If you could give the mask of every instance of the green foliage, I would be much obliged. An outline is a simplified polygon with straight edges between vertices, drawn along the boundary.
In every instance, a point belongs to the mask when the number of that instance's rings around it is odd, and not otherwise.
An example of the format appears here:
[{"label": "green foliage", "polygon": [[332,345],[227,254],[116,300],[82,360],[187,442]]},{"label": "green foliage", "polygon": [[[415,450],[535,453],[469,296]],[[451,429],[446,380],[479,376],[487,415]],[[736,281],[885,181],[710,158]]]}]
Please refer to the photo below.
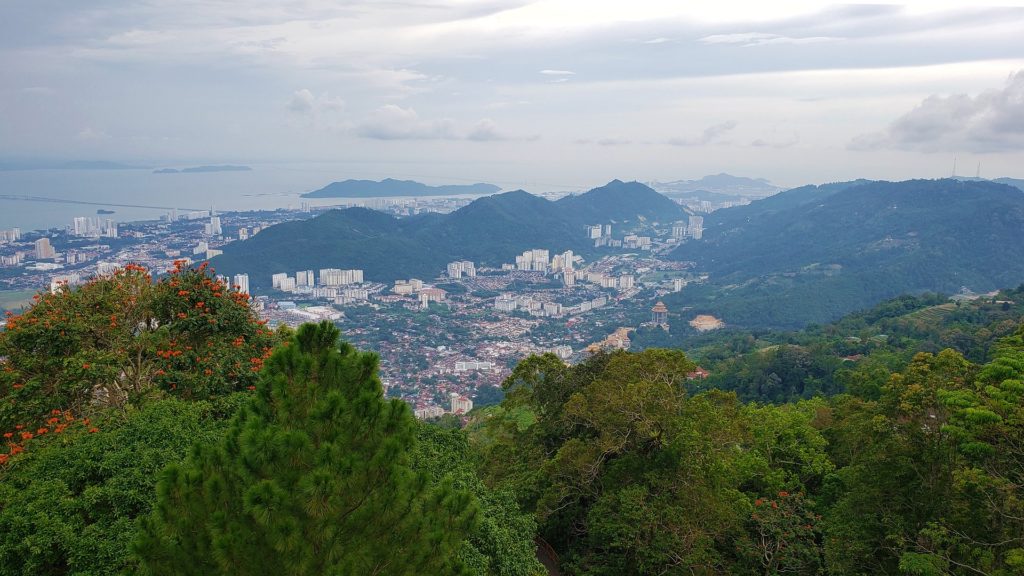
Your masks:
[{"label": "green foliage", "polygon": [[192,442],[205,443],[214,441],[225,427],[218,408],[206,402],[191,403],[166,398],[123,416],[113,413],[97,422],[101,431],[91,434],[85,431],[44,438],[35,444],[29,453],[0,468],[0,576],[43,576],[71,574],[100,576],[134,572],[135,562],[130,550],[136,518],[149,513],[153,503],[157,478],[162,467],[184,458]]},{"label": "green foliage", "polygon": [[474,464],[474,456],[465,432],[457,429],[446,429],[422,423],[418,430],[418,439],[414,452],[413,462],[416,469],[427,473],[433,484],[440,485],[449,481],[454,488],[472,493],[481,504],[480,522],[464,543],[460,556],[470,568],[469,573],[481,576],[534,576],[545,573],[544,567],[536,561],[534,540],[537,528],[533,516],[520,510],[513,495],[507,490],[497,491],[487,488],[478,476]]},{"label": "green foliage", "polygon": [[0,357],[5,358],[0,376],[0,430],[7,432],[20,425],[32,430],[55,409],[80,415],[106,407],[126,409],[163,394],[196,399],[206,399],[245,389],[255,383],[256,374],[277,339],[271,331],[264,328],[248,305],[248,296],[229,290],[204,264],[196,270],[180,266],[154,284],[145,270],[132,264],[109,277],[96,278],[77,288],[63,288],[55,294],[39,294],[34,305],[21,315],[8,318],[7,329],[0,334]]},{"label": "green foliage", "polygon": [[185,464],[169,466],[161,476],[154,513],[142,521],[135,547],[146,573],[176,575],[249,574],[411,574],[464,572],[456,552],[479,521],[479,506],[471,494],[446,482],[436,486],[411,467],[417,425],[405,403],[384,400],[377,375],[377,357],[337,343],[339,331],[326,321],[317,326],[307,325],[271,356],[252,400],[234,417],[226,434],[215,444],[197,444]]},{"label": "green foliage", "polygon": [[667,296],[665,302],[672,309],[692,305],[698,313],[711,313],[731,324],[752,327],[799,328],[811,323],[829,322],[851,312],[901,294],[935,291],[954,293],[966,285],[979,292],[1016,284],[1024,280],[1024,247],[1016,240],[1024,221],[1024,198],[1017,189],[989,182],[963,182],[955,180],[915,180],[903,182],[848,183],[790,190],[746,206],[721,210],[707,216],[704,240],[684,243],[672,254],[676,259],[700,262],[711,276],[711,284]]},{"label": "green foliage", "polygon": [[[706,574],[748,570],[752,566],[757,530],[748,526],[753,501],[767,490],[814,488],[831,469],[823,439],[812,423],[824,406],[815,403],[788,408],[741,406],[733,395],[714,392],[689,397],[685,379],[695,366],[679,351],[649,349],[639,353],[618,352],[598,354],[571,368],[550,354],[521,361],[504,385],[508,394],[501,406],[481,413],[469,428],[474,445],[482,456],[481,471],[492,488],[514,490],[525,508],[535,511],[542,536],[554,545],[562,557],[562,568],[568,574]],[[812,575],[820,551],[814,527],[798,539],[807,550],[779,563]],[[811,514],[810,505],[800,500],[801,517]]]}]

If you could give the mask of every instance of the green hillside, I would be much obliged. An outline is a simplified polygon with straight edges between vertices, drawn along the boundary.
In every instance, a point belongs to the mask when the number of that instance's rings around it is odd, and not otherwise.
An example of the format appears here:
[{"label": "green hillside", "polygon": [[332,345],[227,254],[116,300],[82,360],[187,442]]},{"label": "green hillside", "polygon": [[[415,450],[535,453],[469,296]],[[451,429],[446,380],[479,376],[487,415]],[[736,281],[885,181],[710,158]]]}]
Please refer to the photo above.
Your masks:
[{"label": "green hillside", "polygon": [[271,227],[248,240],[231,244],[212,263],[218,272],[229,274],[248,272],[252,288],[267,288],[272,274],[276,272],[326,268],[363,269],[367,280],[386,282],[409,277],[434,278],[449,261],[468,259],[489,267],[512,261],[519,252],[534,248],[545,248],[555,251],[573,250],[581,254],[589,254],[593,249],[585,234],[584,224],[662,219],[667,215],[673,220],[685,217],[683,208],[642,184],[615,182],[604,187],[555,202],[519,190],[481,198],[448,215],[430,214],[401,218],[362,208],[334,210],[307,221],[285,223]]},{"label": "green hillside", "polygon": [[897,183],[883,182],[852,183],[794,189],[744,207],[718,211],[706,217],[704,241],[684,244],[671,254],[674,259],[696,261],[698,269],[710,273],[710,283],[667,298],[669,306],[690,306],[723,316],[727,322],[748,326],[799,327],[808,323],[829,321],[897,294],[933,291],[953,293],[965,286],[979,293],[1024,281],[1024,245],[1018,241],[1024,222],[1024,196],[1016,188],[987,182],[917,180]]}]

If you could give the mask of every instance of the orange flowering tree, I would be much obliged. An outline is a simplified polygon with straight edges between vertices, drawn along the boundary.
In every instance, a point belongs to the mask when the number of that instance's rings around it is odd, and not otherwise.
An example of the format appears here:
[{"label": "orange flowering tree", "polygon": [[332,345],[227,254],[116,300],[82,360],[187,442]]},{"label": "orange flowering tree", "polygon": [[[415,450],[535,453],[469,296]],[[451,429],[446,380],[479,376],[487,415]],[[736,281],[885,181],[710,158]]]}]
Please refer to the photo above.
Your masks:
[{"label": "orange flowering tree", "polygon": [[10,453],[17,452],[25,432],[37,436],[47,423],[55,414],[83,416],[102,408],[124,409],[144,403],[147,399],[167,394],[187,399],[208,398],[253,386],[258,372],[276,340],[276,335],[258,320],[248,304],[248,296],[233,291],[204,264],[196,268],[185,267],[183,260],[156,283],[142,266],[129,265],[110,276],[94,278],[84,285],[36,295],[34,304],[21,315],[9,315],[6,330],[0,334],[0,430]]}]

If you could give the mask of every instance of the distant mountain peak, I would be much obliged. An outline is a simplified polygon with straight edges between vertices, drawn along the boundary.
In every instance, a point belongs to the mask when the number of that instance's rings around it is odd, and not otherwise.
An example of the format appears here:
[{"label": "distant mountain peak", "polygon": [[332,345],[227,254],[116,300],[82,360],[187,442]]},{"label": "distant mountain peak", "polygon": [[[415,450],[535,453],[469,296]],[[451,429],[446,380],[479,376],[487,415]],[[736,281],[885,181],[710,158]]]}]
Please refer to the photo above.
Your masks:
[{"label": "distant mountain peak", "polygon": [[724,172],[713,175],[708,175],[696,180],[681,180],[666,182],[652,182],[651,186],[659,192],[673,196],[681,196],[686,194],[700,191],[717,193],[722,195],[754,198],[768,196],[778,192],[783,189],[764,178],[752,178],[732,175]]}]

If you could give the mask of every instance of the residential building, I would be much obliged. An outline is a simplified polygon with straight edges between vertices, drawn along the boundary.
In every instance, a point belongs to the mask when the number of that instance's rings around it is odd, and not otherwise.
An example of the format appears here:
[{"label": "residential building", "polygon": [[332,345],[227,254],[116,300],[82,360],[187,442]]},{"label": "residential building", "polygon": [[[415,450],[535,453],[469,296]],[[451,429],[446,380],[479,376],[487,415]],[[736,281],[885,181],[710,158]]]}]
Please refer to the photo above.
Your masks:
[{"label": "residential building", "polygon": [[249,278],[248,274],[236,274],[233,278],[233,286],[236,291],[243,294],[250,294]]},{"label": "residential building", "polygon": [[36,259],[51,259],[55,257],[56,253],[50,242],[49,238],[44,238],[37,239],[34,243],[34,255]]},{"label": "residential building", "polygon": [[453,392],[450,394],[451,408],[451,412],[454,414],[465,414],[472,410],[473,406],[473,402],[468,398],[457,393]]},{"label": "residential building", "polygon": [[319,280],[318,284],[321,286],[341,286],[351,284],[364,283],[364,275],[363,270],[356,269],[346,270],[330,268],[319,270]]}]

